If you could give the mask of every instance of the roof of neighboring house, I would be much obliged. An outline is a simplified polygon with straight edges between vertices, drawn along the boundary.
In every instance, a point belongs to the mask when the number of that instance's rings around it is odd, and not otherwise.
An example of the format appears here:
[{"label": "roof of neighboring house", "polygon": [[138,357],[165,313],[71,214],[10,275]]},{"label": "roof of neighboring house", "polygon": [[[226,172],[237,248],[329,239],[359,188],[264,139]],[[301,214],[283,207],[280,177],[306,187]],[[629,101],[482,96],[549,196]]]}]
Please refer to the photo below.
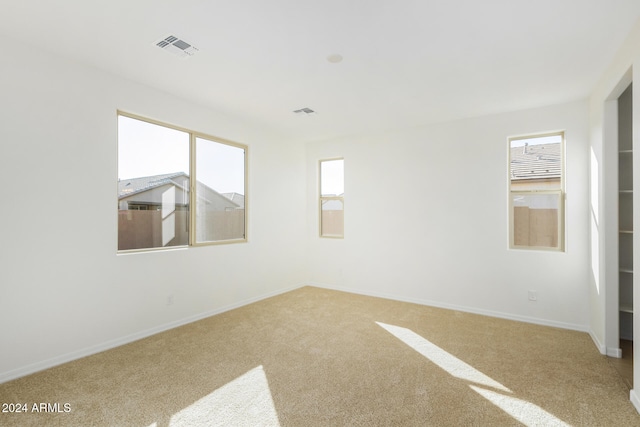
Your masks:
[{"label": "roof of neighboring house", "polygon": [[511,148],[511,180],[545,179],[560,178],[562,169],[561,160],[561,144],[557,143],[550,143]]},{"label": "roof of neighboring house", "polygon": [[230,200],[239,206],[244,208],[245,203],[245,199],[244,195],[234,192],[231,192],[227,193],[221,193],[222,195]]},{"label": "roof of neighboring house", "polygon": [[344,209],[344,204],[342,200],[334,199],[325,199],[327,200],[322,200],[321,205],[322,212],[323,211],[345,210]]},{"label": "roof of neighboring house", "polygon": [[182,185],[175,181],[175,179],[182,176],[188,178],[188,175],[184,172],[173,173],[126,179],[118,180],[118,198],[120,199],[158,187],[168,184],[174,184],[178,186]]},{"label": "roof of neighboring house", "polygon": [[[136,194],[142,193],[155,188],[170,184],[181,187],[185,184],[177,181],[177,178],[184,178],[188,180],[190,176],[183,172],[165,174],[118,180],[118,198],[121,199],[129,197]],[[198,182],[198,188],[204,188],[209,191],[228,200],[237,207],[244,208],[245,200],[244,195],[235,192],[227,193],[219,193],[202,183]],[[189,191],[188,185],[183,189]]]}]

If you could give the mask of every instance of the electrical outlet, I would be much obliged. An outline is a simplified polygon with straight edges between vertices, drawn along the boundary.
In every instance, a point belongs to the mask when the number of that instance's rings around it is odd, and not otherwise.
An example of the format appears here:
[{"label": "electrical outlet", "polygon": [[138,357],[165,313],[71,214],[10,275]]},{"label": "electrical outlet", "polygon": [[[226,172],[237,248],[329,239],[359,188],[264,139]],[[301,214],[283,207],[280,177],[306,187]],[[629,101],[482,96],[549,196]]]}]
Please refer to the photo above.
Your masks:
[{"label": "electrical outlet", "polygon": [[528,297],[529,301],[537,301],[537,291],[533,290],[529,290],[528,293]]},{"label": "electrical outlet", "polygon": [[166,305],[169,306],[173,305],[174,301],[174,296],[175,295],[171,294],[167,296]]}]

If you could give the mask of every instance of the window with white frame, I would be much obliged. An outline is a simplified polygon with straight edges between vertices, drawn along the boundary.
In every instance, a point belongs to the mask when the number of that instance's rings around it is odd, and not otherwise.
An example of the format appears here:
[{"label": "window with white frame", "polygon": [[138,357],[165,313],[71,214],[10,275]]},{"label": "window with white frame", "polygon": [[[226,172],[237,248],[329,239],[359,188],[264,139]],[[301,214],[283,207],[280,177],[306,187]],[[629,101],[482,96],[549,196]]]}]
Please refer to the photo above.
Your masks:
[{"label": "window with white frame", "polygon": [[327,237],[340,238],[344,237],[344,158],[336,159],[320,160],[320,198],[319,205],[320,227],[320,237]]},{"label": "window with white frame", "polygon": [[118,251],[124,251],[246,241],[246,146],[119,112],[118,117]]},{"label": "window with white frame", "polygon": [[509,139],[509,206],[510,248],[521,249],[564,250],[564,132],[557,132],[530,136],[514,137]]}]

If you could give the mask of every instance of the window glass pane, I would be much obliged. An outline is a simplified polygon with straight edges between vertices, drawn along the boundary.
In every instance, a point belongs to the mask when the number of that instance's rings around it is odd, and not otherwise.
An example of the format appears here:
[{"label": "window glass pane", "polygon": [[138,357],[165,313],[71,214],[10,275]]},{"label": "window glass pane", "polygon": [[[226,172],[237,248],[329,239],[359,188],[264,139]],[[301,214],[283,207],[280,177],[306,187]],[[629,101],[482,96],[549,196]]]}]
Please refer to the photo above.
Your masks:
[{"label": "window glass pane", "polygon": [[559,248],[559,235],[561,196],[561,192],[555,193],[511,193],[511,199],[513,226],[513,242],[514,246],[521,246],[555,248]]},{"label": "window glass pane", "polygon": [[562,173],[562,134],[524,139],[515,139],[510,141],[510,169],[511,191],[548,190],[559,190],[563,187],[561,183]]},{"label": "window glass pane", "polygon": [[344,201],[341,199],[321,199],[321,236],[328,237],[342,237],[344,232]]},{"label": "window glass pane", "polygon": [[562,231],[564,227],[563,208],[563,171],[564,133],[560,133],[520,138],[514,138],[509,141],[510,158],[509,167],[510,181],[509,179],[511,215],[510,231],[512,247],[524,248],[528,247],[535,248],[562,249],[563,245]]},{"label": "window glass pane", "polygon": [[119,115],[118,120],[118,250],[179,246],[188,244],[189,191],[189,133]]},{"label": "window glass pane", "polygon": [[344,233],[344,159],[336,159],[334,160],[326,160],[320,161],[320,237],[343,237]]},{"label": "window glass pane", "polygon": [[198,137],[196,143],[196,242],[201,243],[245,238],[245,149]]},{"label": "window glass pane", "polygon": [[321,179],[320,188],[321,196],[344,196],[344,162],[343,158],[338,160],[328,160],[320,162],[320,175]]}]

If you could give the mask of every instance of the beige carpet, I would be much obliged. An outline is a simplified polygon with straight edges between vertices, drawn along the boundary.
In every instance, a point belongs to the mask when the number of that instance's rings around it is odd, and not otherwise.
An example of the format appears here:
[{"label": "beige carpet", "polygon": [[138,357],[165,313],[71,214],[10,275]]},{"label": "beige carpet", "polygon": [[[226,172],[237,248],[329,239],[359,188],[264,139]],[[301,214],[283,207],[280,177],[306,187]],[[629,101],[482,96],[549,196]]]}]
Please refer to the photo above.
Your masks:
[{"label": "beige carpet", "polygon": [[[275,425],[286,426],[503,426],[515,425],[640,426],[640,417],[629,401],[627,387],[605,357],[598,353],[588,334],[310,287],[306,287],[17,380],[0,385],[0,403],[26,403],[27,413],[0,413],[0,426],[113,426],[166,427],[206,425],[237,426]],[[34,406],[45,408],[56,412],[34,412]]]}]

